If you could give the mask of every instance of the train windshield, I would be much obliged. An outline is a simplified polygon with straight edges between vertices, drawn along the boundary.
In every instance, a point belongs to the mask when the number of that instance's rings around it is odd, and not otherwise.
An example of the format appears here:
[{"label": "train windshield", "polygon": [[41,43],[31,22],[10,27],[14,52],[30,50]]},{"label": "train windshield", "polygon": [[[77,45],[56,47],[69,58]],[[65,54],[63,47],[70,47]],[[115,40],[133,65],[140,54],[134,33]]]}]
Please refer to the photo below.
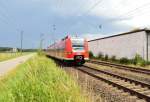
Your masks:
[{"label": "train windshield", "polygon": [[72,44],[73,50],[84,50],[84,40],[82,39],[74,39],[73,41],[72,39]]}]

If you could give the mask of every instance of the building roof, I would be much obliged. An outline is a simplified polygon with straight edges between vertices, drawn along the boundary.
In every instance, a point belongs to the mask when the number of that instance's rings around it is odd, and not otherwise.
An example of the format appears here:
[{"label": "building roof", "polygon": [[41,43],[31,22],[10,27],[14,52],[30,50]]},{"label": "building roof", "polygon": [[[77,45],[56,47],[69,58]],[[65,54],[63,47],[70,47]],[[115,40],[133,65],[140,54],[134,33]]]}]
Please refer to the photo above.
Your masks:
[{"label": "building roof", "polygon": [[113,37],[125,35],[134,33],[144,31],[147,33],[149,33],[150,31],[150,29],[149,29],[143,28],[145,29],[139,29],[127,32],[114,35],[106,37],[94,39],[87,42],[90,42],[98,40],[105,39]]}]

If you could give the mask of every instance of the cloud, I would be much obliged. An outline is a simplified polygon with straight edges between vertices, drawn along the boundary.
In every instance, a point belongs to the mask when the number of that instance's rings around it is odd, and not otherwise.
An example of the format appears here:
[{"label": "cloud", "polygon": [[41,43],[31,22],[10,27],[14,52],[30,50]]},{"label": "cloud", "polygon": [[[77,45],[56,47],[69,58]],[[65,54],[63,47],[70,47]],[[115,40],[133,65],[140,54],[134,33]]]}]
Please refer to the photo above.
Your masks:
[{"label": "cloud", "polygon": [[117,23],[121,23],[119,24],[135,27],[146,27],[150,25],[150,19],[149,21],[150,15],[149,9],[150,7],[150,1],[148,0],[137,0],[139,1],[135,0],[114,0],[116,1],[112,0],[104,0],[99,4],[100,5],[96,7],[88,14],[91,15],[97,16],[99,17],[103,17],[101,16],[105,17],[107,22]]},{"label": "cloud", "polygon": [[[135,27],[144,27],[149,26],[150,22],[149,20],[150,16],[149,10],[150,6],[148,5],[149,0],[93,0],[6,0],[2,0],[4,4],[5,8],[2,7],[1,0],[0,2],[1,10],[7,9],[3,11],[9,16],[7,18],[3,17],[0,18],[4,19],[10,23],[8,24],[1,22],[0,27],[0,45],[15,46],[20,46],[19,42],[21,41],[19,36],[20,32],[16,31],[16,28],[20,30],[24,30],[24,41],[26,41],[29,43],[24,43],[24,47],[32,47],[31,44],[32,42],[34,46],[38,46],[40,38],[39,37],[41,33],[45,33],[47,39],[44,41],[48,43],[51,42],[51,35],[55,35],[56,38],[60,39],[68,34],[72,35],[76,34],[86,38],[91,39],[97,38],[113,34],[119,32],[127,31]],[[127,13],[133,10],[138,7],[145,4],[147,4],[140,9],[137,9],[133,12]],[[56,29],[55,34],[52,27],[53,23],[54,24],[56,25]],[[3,38],[7,38],[8,43],[3,40]],[[103,26],[99,29],[99,25]],[[15,41],[14,44],[9,42],[12,42]],[[15,24],[11,23],[12,20]]]},{"label": "cloud", "polygon": [[[128,25],[133,27],[137,27],[149,26],[150,23],[146,21],[148,21],[150,16],[150,12],[148,11],[150,7],[150,1],[148,0],[127,0],[93,0],[95,1],[91,0],[56,0],[53,2],[51,2],[50,7],[51,10],[63,17],[65,17],[70,16],[68,17],[75,16],[83,18],[81,17],[86,16],[91,16],[103,18],[103,19],[105,22],[118,23],[118,22],[123,25]],[[102,2],[99,2],[100,1]],[[136,23],[137,22],[139,23]]]},{"label": "cloud", "polygon": [[[150,5],[148,5],[150,2],[149,0],[127,0],[87,0],[25,0],[23,3],[26,4],[30,4],[26,2],[25,1],[33,1],[29,3],[31,4],[29,5],[39,5],[36,7],[38,7],[42,8],[39,6],[44,5],[41,7],[45,7],[45,11],[46,9],[48,10],[50,14],[54,14],[63,18],[67,18],[76,16],[76,18],[91,17],[93,17],[92,16],[96,18],[96,17],[103,18],[102,20],[106,22],[116,23],[116,22],[121,24],[124,25],[135,27],[140,26],[149,26],[149,22],[146,22],[150,16],[150,12],[148,12]],[[134,12],[129,12],[132,11]],[[136,23],[137,22],[139,23]]]}]

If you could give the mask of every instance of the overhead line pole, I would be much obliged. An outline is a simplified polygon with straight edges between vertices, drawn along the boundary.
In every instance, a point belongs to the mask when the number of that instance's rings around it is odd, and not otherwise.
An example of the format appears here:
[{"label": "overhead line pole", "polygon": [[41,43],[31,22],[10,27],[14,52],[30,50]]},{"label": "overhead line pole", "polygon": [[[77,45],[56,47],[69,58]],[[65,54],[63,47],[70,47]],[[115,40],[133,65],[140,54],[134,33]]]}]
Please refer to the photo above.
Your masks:
[{"label": "overhead line pole", "polygon": [[[53,38],[54,44],[56,42],[55,39],[56,41],[55,37],[56,25],[54,23],[53,27],[53,31],[54,35],[53,33]],[[55,46],[54,45],[54,47],[55,47]]]},{"label": "overhead line pole", "polygon": [[41,32],[40,39],[40,48],[41,52],[43,49],[43,45],[44,37],[43,39],[44,34],[42,33]]},{"label": "overhead line pole", "polygon": [[23,35],[24,31],[21,31],[20,36],[20,42],[21,46],[20,44],[21,48],[20,51],[22,54],[23,42]]}]

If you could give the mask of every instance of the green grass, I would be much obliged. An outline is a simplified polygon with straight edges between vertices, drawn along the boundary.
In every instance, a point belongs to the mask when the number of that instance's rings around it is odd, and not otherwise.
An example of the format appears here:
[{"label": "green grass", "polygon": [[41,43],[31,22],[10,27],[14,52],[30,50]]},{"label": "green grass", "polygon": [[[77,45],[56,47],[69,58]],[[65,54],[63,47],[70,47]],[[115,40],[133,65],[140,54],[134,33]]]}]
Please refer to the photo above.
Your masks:
[{"label": "green grass", "polygon": [[25,52],[25,53],[20,54],[22,53],[0,53],[0,62],[3,61],[14,58],[27,54],[30,54],[28,53]]},{"label": "green grass", "polygon": [[4,76],[0,81],[0,102],[86,102],[86,101],[85,97],[81,95],[80,89],[72,79],[61,69],[57,67],[53,61],[45,57],[37,56],[35,57],[30,59],[30,60],[23,64],[19,66],[13,71],[9,72],[8,75]]}]

